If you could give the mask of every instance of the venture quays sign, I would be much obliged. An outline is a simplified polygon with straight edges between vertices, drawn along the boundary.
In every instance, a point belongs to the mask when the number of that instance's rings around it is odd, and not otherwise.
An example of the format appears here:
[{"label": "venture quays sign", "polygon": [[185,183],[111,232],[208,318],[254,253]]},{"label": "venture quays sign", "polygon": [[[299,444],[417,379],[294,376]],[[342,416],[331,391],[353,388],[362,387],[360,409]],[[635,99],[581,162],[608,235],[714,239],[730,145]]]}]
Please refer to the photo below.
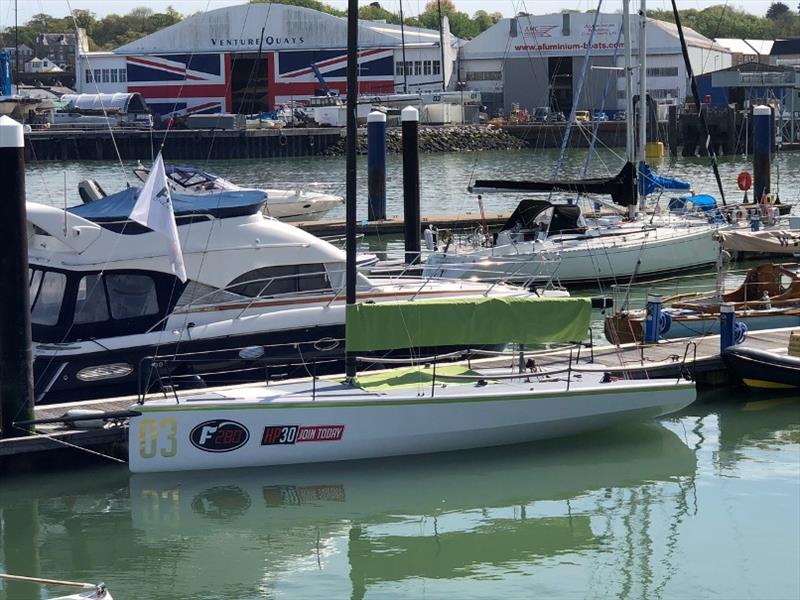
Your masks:
[{"label": "venture quays sign", "polygon": [[305,38],[301,36],[282,36],[264,35],[263,37],[233,38],[210,38],[211,46],[222,48],[230,47],[254,49],[256,50],[260,47],[295,47],[302,46],[305,42]]}]

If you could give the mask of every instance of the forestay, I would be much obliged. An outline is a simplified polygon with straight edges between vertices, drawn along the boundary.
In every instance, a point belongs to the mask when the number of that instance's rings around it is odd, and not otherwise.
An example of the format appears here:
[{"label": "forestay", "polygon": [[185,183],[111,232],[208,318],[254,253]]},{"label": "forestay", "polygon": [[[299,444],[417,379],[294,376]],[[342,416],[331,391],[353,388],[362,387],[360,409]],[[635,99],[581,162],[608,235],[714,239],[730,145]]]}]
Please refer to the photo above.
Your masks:
[{"label": "forestay", "polygon": [[542,298],[509,297],[454,300],[440,300],[370,303],[348,305],[346,315],[346,345],[349,352],[388,350],[396,348],[495,345],[514,343],[523,344],[562,343],[579,342],[586,337],[590,322],[591,302],[589,298]]}]

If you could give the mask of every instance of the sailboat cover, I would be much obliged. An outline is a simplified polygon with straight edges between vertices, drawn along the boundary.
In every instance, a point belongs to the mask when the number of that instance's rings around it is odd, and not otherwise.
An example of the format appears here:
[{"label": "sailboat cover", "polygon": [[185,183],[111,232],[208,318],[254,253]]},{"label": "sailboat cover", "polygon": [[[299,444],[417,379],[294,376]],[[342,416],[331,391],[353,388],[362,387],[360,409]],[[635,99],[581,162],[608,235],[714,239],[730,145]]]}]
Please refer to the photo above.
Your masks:
[{"label": "sailboat cover", "polygon": [[[248,190],[214,193],[202,196],[172,193],[172,202],[175,215],[180,216],[209,214],[217,218],[226,218],[256,214],[261,210],[266,200],[265,192]],[[85,204],[68,208],[69,212],[98,223],[127,220],[136,202],[140,191],[139,187],[130,187],[99,200]]]},{"label": "sailboat cover", "polygon": [[396,348],[457,346],[500,345],[509,343],[530,344],[579,342],[586,337],[590,322],[591,300],[587,298],[536,298],[511,296],[502,298],[485,298],[367,303],[348,305],[346,315],[346,345],[349,352],[387,350]]},{"label": "sailboat cover", "polygon": [[567,179],[561,180],[476,180],[470,191],[475,193],[494,192],[545,192],[554,191],[571,192],[579,194],[609,194],[615,203],[625,206],[636,204],[635,183],[635,171],[633,163],[626,163],[618,175],[610,178],[594,178],[574,180]]},{"label": "sailboat cover", "polygon": [[723,248],[730,250],[752,252],[762,252],[780,254],[800,254],[800,233],[795,230],[769,230],[760,232],[740,231],[719,231],[716,236]]}]

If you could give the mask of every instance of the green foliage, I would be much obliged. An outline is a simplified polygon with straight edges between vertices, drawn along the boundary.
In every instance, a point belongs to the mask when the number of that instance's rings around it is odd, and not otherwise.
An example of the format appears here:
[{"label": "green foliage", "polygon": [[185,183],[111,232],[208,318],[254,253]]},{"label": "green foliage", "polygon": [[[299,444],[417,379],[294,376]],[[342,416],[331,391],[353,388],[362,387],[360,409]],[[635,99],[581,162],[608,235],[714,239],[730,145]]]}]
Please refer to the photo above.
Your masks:
[{"label": "green foliage", "polygon": [[766,18],[772,20],[776,20],[780,19],[784,17],[791,12],[790,8],[785,4],[781,2],[773,2],[768,9],[766,13]]},{"label": "green foliage", "polygon": [[[149,8],[136,8],[123,16],[112,14],[98,20],[92,11],[85,10],[74,10],[72,16],[56,18],[46,14],[35,14],[25,25],[19,26],[19,36],[20,42],[32,47],[38,33],[70,33],[75,31],[76,24],[86,30],[91,49],[112,49],[179,22],[183,18],[172,6],[168,6],[164,12],[155,12]],[[14,38],[14,29],[10,28],[3,33],[3,45],[9,45]]]},{"label": "green foliage", "polygon": [[[777,20],[756,16],[741,9],[722,4],[709,7],[702,10],[690,9],[679,11],[682,24],[709,38],[729,38],[772,39],[794,37],[800,37],[800,16],[784,5],[786,9]],[[673,10],[648,10],[648,16],[665,21],[674,22]],[[772,3],[771,10],[782,3]],[[778,8],[779,13],[783,9]]]},{"label": "green foliage", "polygon": [[382,20],[392,24],[399,24],[400,22],[399,16],[392,12],[382,8],[378,2],[374,2],[369,5],[363,6],[359,8],[359,18],[361,19],[378,21]]},{"label": "green foliage", "polygon": [[273,0],[250,0],[251,3],[272,3],[296,6],[312,9],[321,12],[337,16],[346,16],[346,11],[339,10],[318,0],[280,0],[280,2],[273,2]]}]

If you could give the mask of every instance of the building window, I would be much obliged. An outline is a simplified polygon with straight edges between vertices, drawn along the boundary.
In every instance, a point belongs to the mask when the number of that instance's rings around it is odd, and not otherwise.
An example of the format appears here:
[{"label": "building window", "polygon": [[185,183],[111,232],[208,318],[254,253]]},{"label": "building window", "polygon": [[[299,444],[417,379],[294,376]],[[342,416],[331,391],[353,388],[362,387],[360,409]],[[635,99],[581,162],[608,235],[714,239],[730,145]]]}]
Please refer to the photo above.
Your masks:
[{"label": "building window", "polygon": [[502,79],[502,75],[501,71],[475,71],[471,72],[467,72],[466,77],[467,81],[498,81]]},{"label": "building window", "polygon": [[570,36],[570,14],[565,12],[562,16],[562,36]]},{"label": "building window", "polygon": [[395,75],[400,76],[404,75],[403,61],[397,61],[395,64]]},{"label": "building window", "polygon": [[126,82],[127,80],[127,72],[126,68],[121,68],[123,69],[119,69],[119,82]]},{"label": "building window", "polygon": [[115,84],[118,80],[118,69],[111,69],[110,72],[110,82]]},{"label": "building window", "polygon": [[426,75],[431,75],[432,73],[432,61],[428,60],[424,60],[426,61],[423,61],[423,74]]},{"label": "building window", "polygon": [[647,70],[647,77],[674,77],[678,76],[678,67],[649,67]]},{"label": "building window", "polygon": [[422,75],[422,61],[414,61],[414,75]]},{"label": "building window", "polygon": [[413,73],[413,63],[410,61],[406,61],[405,64],[405,69],[404,74],[407,75],[412,75]]},{"label": "building window", "polygon": [[438,76],[441,72],[441,65],[439,60],[434,60],[433,63],[433,74]]},{"label": "building window", "polygon": [[94,69],[94,82],[99,83],[101,80],[101,70],[99,69]]},{"label": "building window", "polygon": [[102,82],[105,83],[109,83],[109,69],[102,69]]},{"label": "building window", "polygon": [[672,98],[677,99],[679,96],[679,91],[676,89],[649,89],[648,92],[652,98],[657,99],[661,99]]},{"label": "building window", "polygon": [[92,71],[87,69],[85,72],[85,83],[92,83],[93,79],[92,78]]}]

